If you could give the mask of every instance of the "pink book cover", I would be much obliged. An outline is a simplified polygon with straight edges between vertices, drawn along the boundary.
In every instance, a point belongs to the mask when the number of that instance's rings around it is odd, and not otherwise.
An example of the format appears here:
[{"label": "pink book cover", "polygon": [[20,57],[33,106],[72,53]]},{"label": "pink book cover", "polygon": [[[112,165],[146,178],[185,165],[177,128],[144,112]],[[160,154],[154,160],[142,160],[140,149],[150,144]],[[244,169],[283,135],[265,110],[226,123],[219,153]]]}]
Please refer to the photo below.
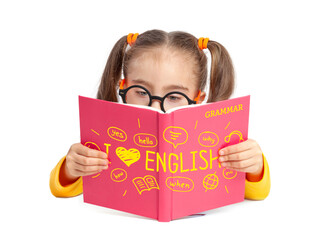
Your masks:
[{"label": "pink book cover", "polygon": [[94,175],[83,177],[83,192],[84,202],[155,219],[164,222],[216,208],[244,201],[245,179],[245,173],[223,168],[218,161],[218,152],[221,148],[247,140],[248,136],[248,131],[250,96],[241,97],[218,102],[188,106],[164,113],[150,107],[144,107],[112,102],[79,96],[79,103],[81,142],[85,146],[105,152],[109,155],[111,163],[108,169]]}]

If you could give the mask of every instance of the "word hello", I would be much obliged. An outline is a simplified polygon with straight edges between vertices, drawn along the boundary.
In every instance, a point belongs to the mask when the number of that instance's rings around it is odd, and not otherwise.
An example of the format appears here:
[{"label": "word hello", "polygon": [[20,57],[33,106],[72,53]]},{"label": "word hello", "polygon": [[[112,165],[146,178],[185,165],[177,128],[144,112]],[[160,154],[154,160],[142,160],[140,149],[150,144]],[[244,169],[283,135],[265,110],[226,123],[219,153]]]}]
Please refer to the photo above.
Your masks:
[{"label": "word hello", "polygon": [[153,145],[153,141],[148,138],[150,137],[148,137],[145,139],[141,139],[139,135],[138,140],[140,144],[144,144],[149,145],[149,144]]},{"label": "word hello", "polygon": [[158,143],[157,139],[154,135],[145,133],[138,133],[140,134],[136,134],[133,139],[134,139],[135,144],[142,147],[155,147]]}]

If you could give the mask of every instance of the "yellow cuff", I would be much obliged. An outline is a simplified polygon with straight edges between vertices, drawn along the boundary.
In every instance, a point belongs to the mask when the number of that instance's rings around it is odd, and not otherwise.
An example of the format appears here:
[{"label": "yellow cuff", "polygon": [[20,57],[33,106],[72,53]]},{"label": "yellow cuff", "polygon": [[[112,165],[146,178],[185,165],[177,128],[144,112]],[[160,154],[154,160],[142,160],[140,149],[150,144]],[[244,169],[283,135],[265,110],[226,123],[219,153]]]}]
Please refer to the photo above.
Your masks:
[{"label": "yellow cuff", "polygon": [[245,197],[246,199],[257,200],[261,200],[265,199],[268,195],[269,194],[271,185],[269,168],[268,164],[264,155],[263,154],[263,159],[264,169],[263,176],[261,180],[257,182],[251,182],[246,179],[245,184]]},{"label": "yellow cuff", "polygon": [[81,177],[76,181],[74,183],[64,186],[62,186],[59,179],[61,166],[65,160],[66,157],[63,157],[58,163],[55,168],[51,171],[50,178],[50,189],[52,194],[57,197],[71,197],[76,196],[82,193],[83,192],[82,181],[82,177]]}]

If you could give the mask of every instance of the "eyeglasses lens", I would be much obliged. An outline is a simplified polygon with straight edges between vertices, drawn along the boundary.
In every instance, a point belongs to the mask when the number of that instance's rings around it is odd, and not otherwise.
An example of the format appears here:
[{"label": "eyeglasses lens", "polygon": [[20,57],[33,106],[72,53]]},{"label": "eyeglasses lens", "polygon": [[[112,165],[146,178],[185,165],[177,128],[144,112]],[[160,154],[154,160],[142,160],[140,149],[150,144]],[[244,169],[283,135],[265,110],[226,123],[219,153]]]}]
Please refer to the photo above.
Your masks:
[{"label": "eyeglasses lens", "polygon": [[150,102],[150,98],[148,93],[143,89],[138,87],[133,87],[128,90],[126,96],[126,102],[130,104],[134,104],[148,106],[149,102]]},{"label": "eyeglasses lens", "polygon": [[175,94],[171,94],[166,97],[163,104],[164,106],[165,111],[169,111],[167,110],[177,107],[188,105],[188,101],[182,94],[174,93]]}]

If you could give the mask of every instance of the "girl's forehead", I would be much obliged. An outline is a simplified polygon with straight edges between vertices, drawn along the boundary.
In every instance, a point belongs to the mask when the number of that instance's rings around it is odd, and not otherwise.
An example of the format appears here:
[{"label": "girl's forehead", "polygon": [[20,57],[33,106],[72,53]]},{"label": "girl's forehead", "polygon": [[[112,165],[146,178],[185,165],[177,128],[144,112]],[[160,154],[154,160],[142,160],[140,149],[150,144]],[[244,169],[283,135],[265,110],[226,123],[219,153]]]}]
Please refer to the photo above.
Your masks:
[{"label": "girl's forehead", "polygon": [[189,59],[182,53],[175,51],[161,50],[163,51],[149,51],[145,52],[136,58],[131,61],[128,67],[128,80],[142,80],[148,82],[150,86],[154,86],[164,88],[171,84],[183,86],[189,89],[195,88],[198,84],[195,79],[194,69],[195,67],[193,62]]},{"label": "girl's forehead", "polygon": [[138,60],[146,60],[155,63],[176,62],[184,61],[185,62],[189,62],[191,59],[187,54],[180,50],[164,47],[159,47],[161,48],[157,48],[147,49],[142,52],[139,53],[135,59]]}]

